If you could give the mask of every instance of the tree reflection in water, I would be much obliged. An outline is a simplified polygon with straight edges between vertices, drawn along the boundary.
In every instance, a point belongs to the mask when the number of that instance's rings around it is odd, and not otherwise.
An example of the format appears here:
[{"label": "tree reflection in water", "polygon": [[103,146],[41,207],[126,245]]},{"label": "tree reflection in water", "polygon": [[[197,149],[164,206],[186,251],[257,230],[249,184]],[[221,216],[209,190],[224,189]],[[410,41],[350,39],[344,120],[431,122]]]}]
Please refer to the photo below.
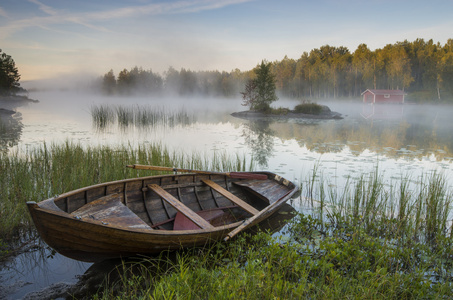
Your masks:
[{"label": "tree reflection in water", "polygon": [[244,137],[246,145],[249,147],[252,152],[254,160],[262,167],[267,167],[269,157],[273,154],[274,146],[274,137],[275,133],[270,127],[271,122],[267,121],[259,120],[255,120],[244,123],[242,136]]},{"label": "tree reflection in water", "polygon": [[20,113],[16,113],[8,110],[0,109],[0,152],[6,153],[10,147],[16,146],[20,139],[22,132],[23,127],[21,115]]}]

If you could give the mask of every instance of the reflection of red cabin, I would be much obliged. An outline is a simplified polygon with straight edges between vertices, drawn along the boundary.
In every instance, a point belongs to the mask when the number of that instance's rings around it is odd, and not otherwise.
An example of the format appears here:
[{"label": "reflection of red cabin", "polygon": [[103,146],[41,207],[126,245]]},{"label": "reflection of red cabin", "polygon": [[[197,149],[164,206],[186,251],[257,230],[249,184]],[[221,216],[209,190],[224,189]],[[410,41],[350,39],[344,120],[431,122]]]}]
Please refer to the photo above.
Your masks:
[{"label": "reflection of red cabin", "polygon": [[376,104],[381,103],[390,103],[403,104],[404,102],[404,98],[405,94],[403,91],[399,90],[378,90],[368,89],[362,93],[363,98],[363,102],[366,103]]}]

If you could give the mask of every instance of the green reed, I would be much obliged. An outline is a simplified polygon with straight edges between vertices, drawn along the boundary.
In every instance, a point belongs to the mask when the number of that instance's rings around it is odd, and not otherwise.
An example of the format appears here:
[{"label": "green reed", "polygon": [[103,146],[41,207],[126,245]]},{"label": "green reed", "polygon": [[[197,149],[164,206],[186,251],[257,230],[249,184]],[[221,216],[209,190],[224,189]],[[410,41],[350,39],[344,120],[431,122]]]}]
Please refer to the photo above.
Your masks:
[{"label": "green reed", "polygon": [[122,127],[127,127],[134,123],[134,110],[130,107],[121,106],[117,106],[113,108],[116,110],[117,121],[119,126]]},{"label": "green reed", "polygon": [[328,185],[328,181],[322,178],[315,180],[315,175],[311,174],[306,181],[307,186],[306,197],[310,199],[315,211],[316,218],[322,224],[327,224],[330,229],[343,227],[345,223],[362,228],[368,233],[378,236],[398,239],[398,241],[415,240],[435,246],[438,239],[452,238],[453,214],[453,193],[448,187],[446,179],[443,175],[435,172],[430,175],[425,175],[415,183],[409,177],[403,178],[395,182],[385,183],[383,177],[377,170],[367,175],[361,175],[354,182],[350,177],[346,182],[345,187],[337,188],[332,185]]},{"label": "green reed", "polygon": [[105,105],[95,106],[97,105],[92,105],[90,109],[92,120],[95,125],[98,129],[103,129],[114,123],[115,119],[115,115],[113,110],[112,110],[110,106]]},{"label": "green reed", "polygon": [[177,110],[170,110],[163,107],[158,107],[142,105],[127,106],[119,105],[93,105],[91,108],[92,121],[95,127],[101,130],[105,129],[109,126],[117,123],[119,127],[123,129],[132,126],[143,128],[159,125],[172,127],[180,125],[189,125],[195,122],[195,117],[187,112],[184,108],[180,108]]},{"label": "green reed", "polygon": [[[221,171],[249,170],[254,163],[247,164],[246,159],[238,155],[229,155],[220,152],[211,154],[195,153],[187,154],[181,151],[171,151],[160,144],[141,145],[136,148],[129,146],[108,147],[104,146],[86,147],[76,143],[67,142],[62,144],[43,145],[27,151],[8,154],[0,154],[0,218],[0,238],[7,238],[16,233],[19,228],[30,228],[31,224],[28,212],[25,204],[28,200],[38,202],[58,194],[82,187],[107,181],[159,174],[152,171],[136,170],[125,168],[126,165],[135,163],[174,167]],[[218,161],[225,162],[220,165]]]}]

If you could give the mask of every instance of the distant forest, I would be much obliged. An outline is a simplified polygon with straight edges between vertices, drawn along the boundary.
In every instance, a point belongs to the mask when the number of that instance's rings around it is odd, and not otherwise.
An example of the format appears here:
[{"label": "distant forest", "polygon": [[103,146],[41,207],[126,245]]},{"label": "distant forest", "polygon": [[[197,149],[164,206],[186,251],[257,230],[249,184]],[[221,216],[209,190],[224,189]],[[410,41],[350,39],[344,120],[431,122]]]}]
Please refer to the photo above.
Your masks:
[{"label": "distant forest", "polygon": [[[387,45],[383,48],[371,51],[366,44],[360,44],[352,54],[347,47],[337,47],[326,45],[302,54],[298,60],[291,59],[286,56],[280,61],[272,62],[272,72],[275,76],[278,96],[298,99],[357,98],[367,89],[402,89],[408,94],[407,100],[430,102],[453,102],[453,39],[449,39],[445,45],[422,39],[418,39],[412,42],[406,41]],[[201,95],[206,96],[238,97],[243,90],[247,80],[255,76],[254,70],[244,71],[237,69],[230,72],[210,71],[191,71],[183,68],[179,71],[171,67],[162,75],[139,67],[135,67],[129,70],[125,69],[115,75],[112,69],[99,80],[104,93],[111,94],[163,94],[174,93],[185,96]]]}]

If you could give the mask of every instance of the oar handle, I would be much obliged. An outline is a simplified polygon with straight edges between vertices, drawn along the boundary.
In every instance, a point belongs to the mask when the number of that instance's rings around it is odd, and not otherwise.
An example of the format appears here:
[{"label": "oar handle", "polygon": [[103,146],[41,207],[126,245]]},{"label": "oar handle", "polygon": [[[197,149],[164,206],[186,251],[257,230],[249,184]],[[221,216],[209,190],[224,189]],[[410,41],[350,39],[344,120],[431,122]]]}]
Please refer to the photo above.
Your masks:
[{"label": "oar handle", "polygon": [[146,170],[163,171],[175,171],[173,172],[181,171],[181,169],[179,169],[168,167],[157,166],[145,165],[136,164],[132,165],[128,165],[125,167],[136,169]]},{"label": "oar handle", "polygon": [[267,175],[263,174],[252,173],[242,172],[231,172],[227,173],[213,172],[197,170],[185,169],[157,166],[145,165],[136,164],[132,165],[127,165],[126,167],[135,169],[148,170],[160,171],[179,172],[184,172],[200,174],[207,174],[205,175],[213,174],[224,175],[232,178],[247,179],[267,180],[268,179]]}]

